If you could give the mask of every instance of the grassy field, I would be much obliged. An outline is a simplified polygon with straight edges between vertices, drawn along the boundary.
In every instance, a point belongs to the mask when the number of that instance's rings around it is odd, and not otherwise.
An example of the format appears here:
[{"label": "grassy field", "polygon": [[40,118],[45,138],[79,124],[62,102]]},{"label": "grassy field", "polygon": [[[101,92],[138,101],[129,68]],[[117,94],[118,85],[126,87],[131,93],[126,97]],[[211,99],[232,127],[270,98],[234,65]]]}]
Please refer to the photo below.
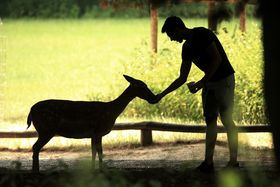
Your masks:
[{"label": "grassy field", "polygon": [[[126,68],[135,65],[135,56],[133,56],[134,51],[144,43],[149,42],[149,20],[103,20],[49,20],[45,21],[35,20],[5,20],[0,33],[6,37],[6,48],[5,77],[4,81],[5,83],[3,100],[4,110],[2,121],[21,123],[25,123],[25,119],[28,112],[33,103],[43,99],[54,98],[80,100],[87,100],[92,97],[98,99],[108,100],[114,98],[120,94],[124,88],[128,85],[121,74],[142,74],[140,78],[145,80],[145,74],[149,74],[149,70],[144,67],[141,69],[135,68]],[[164,36],[159,35],[161,39]]]},{"label": "grassy field", "polygon": [[[126,74],[144,80],[155,93],[162,91],[179,73],[181,44],[170,42],[166,36],[160,33],[160,29],[164,19],[159,19],[159,51],[157,55],[150,53],[150,19],[83,19],[81,20],[4,20],[0,27],[1,45],[1,58],[2,84],[0,130],[16,130],[23,131],[26,127],[26,117],[31,106],[37,101],[50,98],[80,100],[97,100],[108,101],[117,97],[129,85],[121,75]],[[232,20],[221,25],[218,36],[221,40],[236,71],[236,101],[235,118],[238,123],[265,123],[262,90],[262,54],[260,26],[258,20],[248,20],[247,25],[247,33],[243,34],[238,31],[238,20]],[[200,94],[193,95],[186,91],[188,87],[184,86],[177,91],[169,95],[156,105],[150,105],[143,101],[137,99],[130,104],[127,109],[117,121],[135,121],[151,119],[156,120],[195,123],[203,123]],[[136,142],[134,133],[127,136],[126,132],[113,132],[107,142],[119,141],[116,136],[131,142]],[[207,26],[207,20],[197,19],[186,19],[185,22],[188,27]],[[197,80],[203,75],[193,66],[189,81]],[[30,147],[30,142],[20,146],[20,142],[13,144],[11,140],[12,147]],[[169,139],[177,138],[181,139],[182,135],[170,134]],[[271,146],[271,136],[266,136],[267,142]],[[163,136],[159,134],[158,139]]]},{"label": "grassy field", "polygon": [[[113,21],[109,20],[77,21],[65,20],[35,21],[26,20],[20,21],[16,20],[8,21],[2,27],[7,40],[7,54],[5,74],[4,105],[4,121],[11,121],[23,123],[32,104],[42,99],[53,98],[80,100],[88,100],[88,95],[93,93],[101,98],[108,97],[112,98],[118,95],[127,85],[122,76],[125,63],[129,62],[130,54],[133,49],[140,43],[143,38],[148,37],[148,27],[142,26],[142,24],[149,24],[144,20],[132,21],[126,20],[119,20]],[[138,29],[136,33],[131,33],[130,23]]]},{"label": "grassy field", "polygon": [[[4,20],[0,32],[5,38],[1,44],[6,52],[3,67],[4,77],[2,81],[3,94],[1,100],[3,104],[1,122],[24,123],[31,105],[40,100],[51,98],[79,100],[99,100],[108,101],[118,96],[128,84],[123,78],[121,74],[128,74],[145,81],[155,93],[160,92],[174,80],[178,75],[180,63],[180,56],[181,44],[170,42],[166,36],[159,33],[159,51],[157,55],[150,54],[150,23],[148,19],[98,19],[94,20]],[[263,113],[262,86],[262,60],[261,33],[258,20],[249,20],[247,26],[248,32],[244,35],[237,30],[238,21],[227,22],[222,25],[218,35],[221,40],[236,71],[237,86],[236,91],[236,107],[235,118],[238,122],[259,123],[264,123]],[[200,94],[192,95],[187,92],[186,85],[167,97],[157,105],[149,105],[144,102],[137,100],[133,102],[122,116],[127,118],[173,118],[198,122],[203,120],[202,115]],[[193,19],[184,21],[190,27],[207,26],[206,20]],[[201,79],[202,74],[193,66],[189,81]],[[159,22],[159,28],[162,26],[162,18]]]}]

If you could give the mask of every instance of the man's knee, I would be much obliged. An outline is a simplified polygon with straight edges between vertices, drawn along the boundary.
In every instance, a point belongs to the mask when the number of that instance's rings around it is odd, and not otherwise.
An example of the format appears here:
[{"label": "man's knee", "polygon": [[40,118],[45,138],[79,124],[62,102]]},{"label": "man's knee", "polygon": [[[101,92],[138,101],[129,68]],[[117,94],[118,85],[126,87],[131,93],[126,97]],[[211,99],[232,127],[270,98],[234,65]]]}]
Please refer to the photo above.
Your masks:
[{"label": "man's knee", "polygon": [[222,123],[226,129],[231,131],[235,129],[235,124],[233,120],[232,115],[225,115],[221,114],[221,117],[220,115]]},{"label": "man's knee", "polygon": [[221,113],[220,116],[221,122],[224,124],[232,124],[233,123],[233,119],[231,114],[227,113]]},{"label": "man's knee", "polygon": [[205,121],[207,125],[207,126],[214,125],[217,123],[217,116],[215,115],[208,115],[206,116],[205,117]]}]

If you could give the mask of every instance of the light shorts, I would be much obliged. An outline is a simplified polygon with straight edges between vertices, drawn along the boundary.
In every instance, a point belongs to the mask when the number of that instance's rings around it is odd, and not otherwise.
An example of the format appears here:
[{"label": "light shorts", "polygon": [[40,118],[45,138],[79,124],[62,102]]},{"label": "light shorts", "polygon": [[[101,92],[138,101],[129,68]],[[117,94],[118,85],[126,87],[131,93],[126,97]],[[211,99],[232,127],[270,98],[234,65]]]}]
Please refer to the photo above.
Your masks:
[{"label": "light shorts", "polygon": [[233,74],[219,81],[215,82],[208,82],[204,87],[202,91],[202,97],[204,116],[207,117],[216,117],[220,114],[221,117],[227,117],[229,114],[231,118],[234,102],[234,97],[235,79],[234,74]]}]

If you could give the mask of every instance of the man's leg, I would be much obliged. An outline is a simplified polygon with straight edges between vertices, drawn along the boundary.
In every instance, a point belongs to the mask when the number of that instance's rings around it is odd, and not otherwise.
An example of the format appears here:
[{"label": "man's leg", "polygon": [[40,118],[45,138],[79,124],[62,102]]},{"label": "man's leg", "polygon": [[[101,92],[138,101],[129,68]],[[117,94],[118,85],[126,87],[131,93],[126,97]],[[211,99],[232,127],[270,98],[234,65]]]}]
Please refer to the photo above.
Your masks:
[{"label": "man's leg", "polygon": [[204,114],[207,127],[206,132],[205,153],[205,158],[204,162],[200,163],[202,164],[196,168],[203,172],[213,172],[214,170],[213,160],[215,145],[217,137],[217,122],[218,110],[217,99],[215,95],[215,91],[206,87],[204,87],[202,93],[202,97]]},{"label": "man's leg", "polygon": [[213,162],[214,151],[217,137],[217,117],[205,117],[207,126],[206,133],[205,153],[205,162],[208,164],[212,164]]},{"label": "man's leg", "polygon": [[219,111],[221,119],[222,122],[227,131],[228,144],[229,146],[230,158],[228,166],[237,166],[238,164],[237,160],[238,146],[238,133],[234,122],[232,117],[234,101],[234,92],[235,84],[234,75],[228,77],[225,81],[225,86],[221,87],[221,92],[219,92],[220,96],[219,95],[220,101],[220,111]]},{"label": "man's leg", "polygon": [[236,127],[234,122],[232,119],[232,115],[230,114],[221,114],[221,120],[227,131],[227,136],[228,140],[229,150],[230,156],[229,165],[236,165],[237,163],[238,145],[238,135]]}]

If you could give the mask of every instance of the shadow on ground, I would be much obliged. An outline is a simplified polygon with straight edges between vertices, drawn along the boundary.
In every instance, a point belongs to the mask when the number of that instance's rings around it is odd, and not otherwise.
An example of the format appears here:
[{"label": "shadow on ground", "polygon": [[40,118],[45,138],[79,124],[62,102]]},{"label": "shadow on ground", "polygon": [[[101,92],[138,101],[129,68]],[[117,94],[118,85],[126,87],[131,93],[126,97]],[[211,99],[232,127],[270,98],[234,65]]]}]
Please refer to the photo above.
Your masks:
[{"label": "shadow on ground", "polygon": [[104,149],[105,156],[104,160],[105,170],[92,172],[90,159],[91,153],[89,146],[84,150],[69,151],[68,149],[60,150],[56,150],[46,149],[40,153],[40,168],[42,172],[39,174],[34,174],[30,171],[32,167],[32,152],[28,151],[21,151],[1,150],[0,165],[0,187],[34,187],[32,186],[44,187],[126,187],[194,187],[280,187],[279,173],[276,169],[276,163],[271,149],[254,149],[248,146],[243,146],[239,154],[240,166],[239,170],[225,170],[224,167],[226,165],[228,157],[228,149],[225,143],[222,142],[217,144],[215,158],[215,172],[210,174],[205,174],[194,170],[200,163],[204,156],[204,143],[199,141],[194,144],[193,142],[179,142],[168,144],[157,144],[146,147],[121,147]]},{"label": "shadow on ground", "polygon": [[18,186],[22,187],[33,186],[60,187],[64,186],[71,187],[87,187],[85,186],[107,187],[111,186],[118,187],[172,187],[182,186],[207,187],[225,187],[230,186],[243,187],[279,186],[280,183],[279,178],[280,174],[276,169],[275,162],[240,162],[240,169],[230,170],[224,168],[226,162],[222,161],[218,161],[215,166],[215,173],[206,174],[195,170],[200,161],[160,160],[105,160],[105,169],[101,171],[99,170],[92,171],[90,167],[90,162],[86,160],[82,161],[73,161],[66,162],[58,160],[58,164],[45,170],[38,174],[35,174],[26,169],[22,169],[22,163],[18,161],[12,162],[10,168],[0,168],[0,186]]}]

